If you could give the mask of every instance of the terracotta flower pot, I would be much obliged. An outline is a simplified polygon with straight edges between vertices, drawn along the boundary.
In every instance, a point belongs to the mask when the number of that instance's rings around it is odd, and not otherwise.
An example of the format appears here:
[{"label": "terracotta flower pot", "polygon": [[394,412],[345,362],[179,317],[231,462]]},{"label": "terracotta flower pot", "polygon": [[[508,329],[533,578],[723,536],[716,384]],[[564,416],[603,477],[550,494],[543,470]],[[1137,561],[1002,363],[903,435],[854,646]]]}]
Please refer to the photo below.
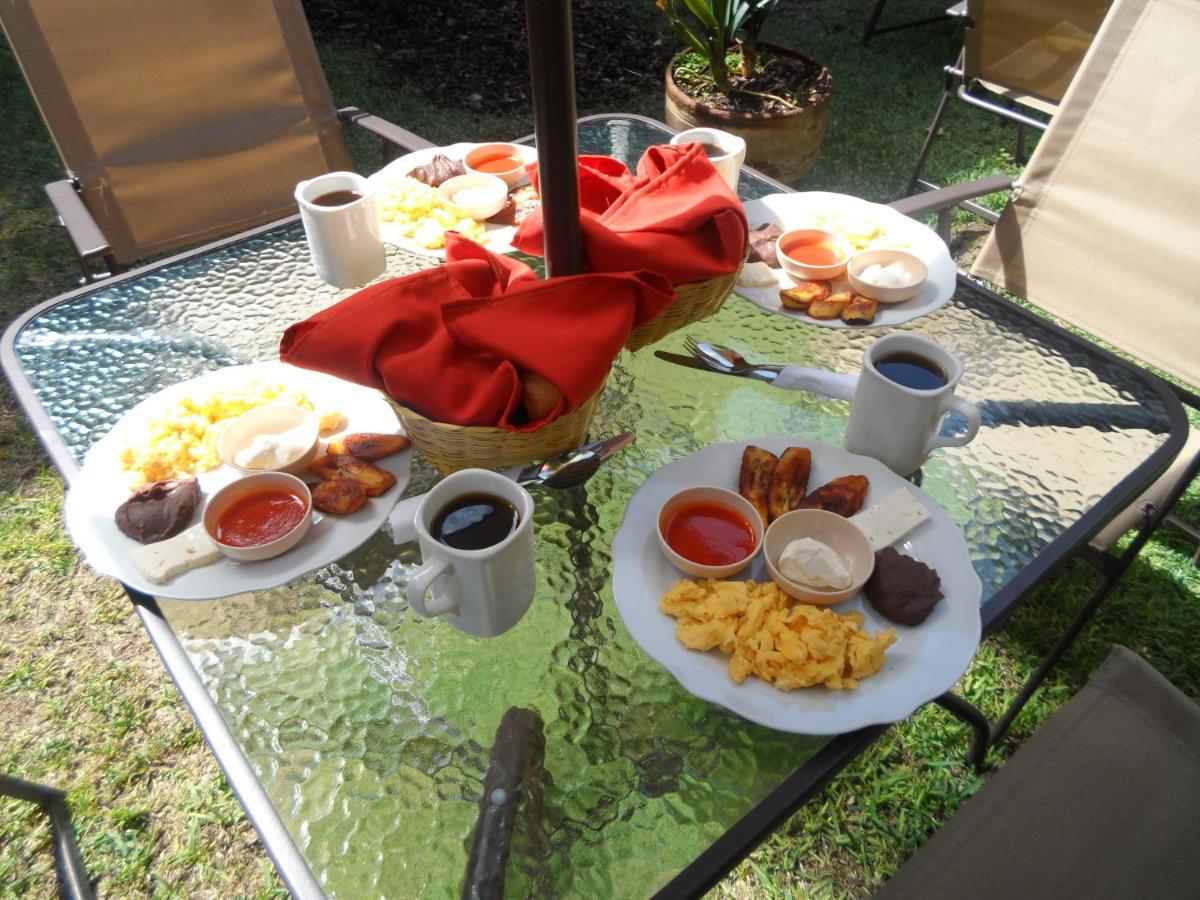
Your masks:
[{"label": "terracotta flower pot", "polygon": [[[673,73],[678,60],[677,56],[668,64],[665,82],[666,123],[675,129],[682,130],[695,127],[712,127],[738,135],[747,141],[747,164],[781,181],[792,182],[807,176],[815,165],[825,133],[832,99],[826,98],[809,107],[775,112],[758,113],[715,109],[688,96],[675,82]],[[790,49],[764,43],[759,46],[774,54],[803,60],[819,66],[809,57]]]}]

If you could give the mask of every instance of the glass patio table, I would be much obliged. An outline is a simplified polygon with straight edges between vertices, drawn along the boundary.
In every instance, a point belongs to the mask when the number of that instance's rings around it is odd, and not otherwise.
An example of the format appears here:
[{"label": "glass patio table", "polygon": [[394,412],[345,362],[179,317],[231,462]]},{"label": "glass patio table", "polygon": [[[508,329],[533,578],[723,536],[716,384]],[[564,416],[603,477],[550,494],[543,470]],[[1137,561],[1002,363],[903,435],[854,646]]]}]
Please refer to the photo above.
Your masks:
[{"label": "glass patio table", "polygon": [[[714,442],[781,432],[840,445],[848,403],[669,365],[645,350],[617,358],[592,428],[593,437],[634,428],[639,439],[581,488],[536,493],[537,596],[525,618],[504,636],[482,641],[411,612],[404,597],[406,578],[419,562],[414,545],[396,546],[385,530],[336,563],[277,589],[205,602],[171,602],[131,592],[135,607],[286,883],[297,896],[444,896],[461,892],[496,729],[510,707],[535,711],[544,725],[544,760],[528,781],[513,831],[506,886],[512,895],[618,897],[702,892],[884,729],[878,726],[830,739],[775,733],[691,696],[637,647],[622,623],[612,598],[610,544],[633,492],[659,467]],[[967,360],[959,394],[981,405],[984,425],[971,445],[936,452],[923,470],[923,486],[961,526],[982,584],[985,633],[1166,466],[1181,446],[1186,425],[1179,403],[1156,378],[961,278],[957,294],[945,308],[901,327],[934,339]],[[344,296],[314,274],[300,224],[293,218],[55,298],[23,315],[4,336],[3,365],[53,461],[70,482],[88,448],[136,403],[164,387],[219,367],[274,358],[283,328]],[[852,373],[879,330],[829,330],[767,313],[733,296],[717,316],[690,329],[759,357]],[[665,140],[670,131],[651,120],[616,114],[580,120],[580,149],[635,161],[647,145]],[[389,276],[415,271],[436,261],[389,249]],[[426,491],[438,476],[417,453],[407,495]],[[746,199],[783,189],[747,170],[739,188]],[[657,346],[681,351],[681,333]]]}]

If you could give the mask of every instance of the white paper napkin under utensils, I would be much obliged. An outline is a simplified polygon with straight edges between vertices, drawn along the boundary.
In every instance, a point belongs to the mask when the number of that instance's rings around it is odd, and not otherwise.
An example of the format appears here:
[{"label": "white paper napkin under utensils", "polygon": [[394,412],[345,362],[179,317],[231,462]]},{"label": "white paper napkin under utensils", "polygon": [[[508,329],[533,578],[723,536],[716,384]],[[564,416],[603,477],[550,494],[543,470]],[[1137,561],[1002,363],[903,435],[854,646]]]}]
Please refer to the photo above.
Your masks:
[{"label": "white paper napkin under utensils", "polygon": [[787,389],[808,391],[829,398],[849,401],[853,399],[859,376],[838,373],[795,365],[786,365],[770,383],[776,387]]}]

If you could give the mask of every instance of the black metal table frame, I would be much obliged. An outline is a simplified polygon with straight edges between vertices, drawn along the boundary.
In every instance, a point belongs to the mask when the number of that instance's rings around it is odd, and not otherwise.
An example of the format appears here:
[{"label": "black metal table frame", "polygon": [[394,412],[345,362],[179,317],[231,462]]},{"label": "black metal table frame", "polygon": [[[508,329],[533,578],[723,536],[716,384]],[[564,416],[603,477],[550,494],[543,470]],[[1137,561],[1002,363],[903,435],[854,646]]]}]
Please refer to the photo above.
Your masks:
[{"label": "black metal table frame", "polygon": [[[978,294],[1110,364],[1114,364],[1150,385],[1170,412],[1171,429],[1166,441],[1108,492],[1099,502],[1055,539],[1015,577],[996,592],[983,608],[983,634],[996,631],[1036,588],[1053,575],[1166,469],[1185,443],[1188,426],[1187,416],[1175,392],[1162,379],[980,285],[959,271],[959,281]],[[289,891],[299,898],[320,898],[325,896],[154,598],[124,586],[150,638]],[[699,896],[713,886],[762,841],[886,731],[889,726],[874,726],[836,736],[705,850],[660,891],[659,897]],[[109,284],[134,279],[152,271],[243,241],[298,221],[296,215],[170,257],[54,297],[26,311],[8,327],[0,344],[0,363],[43,448],[68,483],[80,468],[25,376],[15,350],[15,339],[25,325],[50,309]],[[623,114],[625,118],[667,127],[648,117]],[[751,169],[757,177],[786,191],[790,188]],[[588,116],[581,121],[608,116]]]}]

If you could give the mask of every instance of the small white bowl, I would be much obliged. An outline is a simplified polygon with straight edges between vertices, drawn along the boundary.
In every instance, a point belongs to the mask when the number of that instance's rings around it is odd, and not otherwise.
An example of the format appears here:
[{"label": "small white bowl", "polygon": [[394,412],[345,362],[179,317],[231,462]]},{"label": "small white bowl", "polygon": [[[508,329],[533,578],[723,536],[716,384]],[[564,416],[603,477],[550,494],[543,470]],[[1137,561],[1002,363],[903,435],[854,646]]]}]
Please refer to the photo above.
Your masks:
[{"label": "small white bowl", "polygon": [[[764,529],[761,519],[753,505],[737,493],[720,487],[702,486],[685,489],[672,496],[661,506],[657,519],[657,535],[661,550],[669,561],[683,572],[696,577],[711,578],[725,578],[737,574],[750,564],[763,545]],[[745,519],[756,537],[753,551],[743,559],[726,565],[709,565],[695,562],[679,554],[668,545],[664,533],[665,525],[672,515],[683,505],[697,502],[709,502],[719,504],[732,510]]]},{"label": "small white bowl", "polygon": [[[863,251],[855,255],[847,265],[846,274],[851,285],[857,293],[882,303],[896,303],[908,300],[920,292],[928,276],[928,269],[925,263],[913,254],[904,251],[879,249]],[[862,280],[860,276],[865,269],[872,265],[886,266],[897,262],[914,280],[913,284],[903,287],[881,287]]]},{"label": "small white bowl", "polygon": [[[312,523],[312,501],[310,489],[303,481],[292,475],[280,472],[260,472],[234,481],[220,489],[210,498],[203,515],[203,524],[208,535],[224,555],[232,559],[242,561],[260,561],[280,555],[294,547],[304,536]],[[217,537],[217,527],[221,518],[233,504],[250,494],[269,489],[283,489],[299,497],[304,501],[306,509],[303,518],[289,531],[277,539],[258,545],[239,547],[222,543]]]},{"label": "small white bowl", "polygon": [[[788,512],[771,523],[763,541],[766,564],[771,577],[782,590],[793,598],[812,605],[825,606],[839,603],[857,594],[873,573],[875,558],[868,539],[860,529],[847,519],[835,513],[818,509],[801,509]],[[781,574],[777,567],[782,552],[791,541],[807,537],[828,545],[840,556],[850,572],[852,583],[848,588],[839,590],[818,588],[792,581]]]},{"label": "small white bowl", "polygon": [[504,180],[494,175],[469,173],[451,178],[439,185],[438,193],[442,200],[461,216],[465,216],[481,221],[486,220],[501,210],[507,201],[508,186]]},{"label": "small white bowl", "polygon": [[[525,148],[516,144],[500,142],[494,142],[477,146],[468,152],[464,159],[464,166],[469,173],[488,174],[501,178],[510,189],[524,177],[526,164],[524,154]],[[510,157],[516,164],[497,169],[495,163],[488,164],[487,160],[496,160],[498,157]],[[488,166],[486,170],[478,168],[479,165]]]},{"label": "small white bowl", "polygon": [[[843,238],[832,232],[820,229],[791,229],[780,235],[776,242],[777,257],[783,269],[797,279],[808,280],[827,280],[837,277],[845,271],[852,254],[852,249]],[[812,265],[799,262],[786,255],[783,247],[792,245],[798,242],[828,244],[839,254],[838,262],[830,265]]]},{"label": "small white bowl", "polygon": [[[218,452],[223,462],[240,473],[251,474],[266,472],[283,472],[300,475],[315,457],[319,447],[319,422],[316,415],[299,407],[282,404],[272,404],[251,409],[234,420],[225,431],[218,444]],[[293,428],[303,428],[301,442],[304,449],[294,453],[278,465],[254,467],[242,466],[235,462],[238,453],[250,446],[258,435],[278,435]]]}]

